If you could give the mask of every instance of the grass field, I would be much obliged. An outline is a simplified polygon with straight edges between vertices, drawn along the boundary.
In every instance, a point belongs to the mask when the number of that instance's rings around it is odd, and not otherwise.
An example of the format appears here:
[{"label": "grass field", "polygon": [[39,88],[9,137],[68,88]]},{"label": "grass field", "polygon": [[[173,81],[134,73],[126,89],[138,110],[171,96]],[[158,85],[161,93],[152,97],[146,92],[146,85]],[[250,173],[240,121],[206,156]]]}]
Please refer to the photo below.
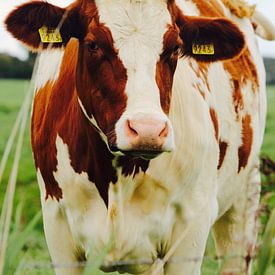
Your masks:
[{"label": "grass field", "polygon": [[[45,268],[42,270],[35,268],[34,263],[49,263],[50,261],[43,233],[43,229],[40,208],[40,198],[31,154],[29,129],[27,130],[19,169],[18,182],[15,196],[13,222],[12,226],[8,252],[9,258],[7,259],[9,268],[5,270],[5,275],[14,274],[54,274],[50,268]],[[28,81],[6,80],[0,80],[0,160],[1,158],[18,111],[21,105],[24,95],[28,88]],[[275,133],[275,87],[268,87],[268,103],[269,107],[266,132],[262,153],[275,160],[275,141],[274,137]],[[275,206],[274,186],[265,185],[266,191],[263,199],[269,212]],[[202,275],[211,275],[218,274],[218,268],[217,261],[204,261]],[[4,194],[9,175],[6,171],[2,184],[0,186],[0,208],[1,208]],[[214,255],[213,243],[210,239],[207,251],[207,255]],[[266,222],[267,216],[266,214],[261,217],[264,224]],[[269,269],[268,274],[275,274],[274,269]],[[12,159],[8,164],[9,171],[11,169]]]}]

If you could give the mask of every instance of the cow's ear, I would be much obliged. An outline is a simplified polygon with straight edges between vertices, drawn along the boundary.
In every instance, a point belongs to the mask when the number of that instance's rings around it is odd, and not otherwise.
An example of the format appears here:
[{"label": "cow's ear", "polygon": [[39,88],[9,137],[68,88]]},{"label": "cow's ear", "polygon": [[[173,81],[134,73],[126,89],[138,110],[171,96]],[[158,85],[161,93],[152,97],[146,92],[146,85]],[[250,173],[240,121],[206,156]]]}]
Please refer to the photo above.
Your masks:
[{"label": "cow's ear", "polygon": [[34,51],[38,51],[51,45],[51,47],[60,47],[67,44],[71,37],[80,38],[81,34],[82,36],[79,19],[79,14],[76,7],[65,9],[55,6],[43,1],[32,1],[32,2],[24,4],[18,7],[9,14],[5,21],[7,30],[16,38],[25,44]]},{"label": "cow's ear", "polygon": [[192,57],[199,61],[209,62],[233,58],[241,53],[245,45],[245,40],[242,33],[234,23],[224,18],[215,18],[197,17],[178,15],[177,23],[180,29],[180,33],[183,43],[183,54]]}]

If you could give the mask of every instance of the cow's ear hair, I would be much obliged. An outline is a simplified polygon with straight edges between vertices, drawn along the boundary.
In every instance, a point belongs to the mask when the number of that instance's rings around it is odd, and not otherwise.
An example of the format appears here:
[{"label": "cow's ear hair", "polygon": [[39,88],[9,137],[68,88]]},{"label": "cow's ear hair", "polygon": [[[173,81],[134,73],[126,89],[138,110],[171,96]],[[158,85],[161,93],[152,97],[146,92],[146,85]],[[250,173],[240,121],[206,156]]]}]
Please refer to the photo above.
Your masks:
[{"label": "cow's ear hair", "polygon": [[[51,45],[51,47],[62,47],[69,41],[71,37],[81,38],[82,32],[81,24],[78,11],[76,7],[71,7],[64,9],[42,1],[32,1],[18,7],[7,16],[5,23],[7,30],[16,38],[25,44],[34,51],[38,51]],[[42,42],[41,33],[38,31],[44,26],[44,35],[47,35],[47,32],[54,32],[54,38],[46,38],[47,42]],[[55,43],[51,43],[51,40],[56,40]],[[58,31],[57,28],[61,28]]]},{"label": "cow's ear hair", "polygon": [[177,23],[180,29],[180,35],[183,42],[183,55],[191,57],[199,61],[209,62],[214,61],[229,59],[239,55],[242,51],[245,45],[245,41],[244,36],[237,26],[232,22],[224,18],[211,18],[203,17],[183,16],[180,12],[177,18]]}]

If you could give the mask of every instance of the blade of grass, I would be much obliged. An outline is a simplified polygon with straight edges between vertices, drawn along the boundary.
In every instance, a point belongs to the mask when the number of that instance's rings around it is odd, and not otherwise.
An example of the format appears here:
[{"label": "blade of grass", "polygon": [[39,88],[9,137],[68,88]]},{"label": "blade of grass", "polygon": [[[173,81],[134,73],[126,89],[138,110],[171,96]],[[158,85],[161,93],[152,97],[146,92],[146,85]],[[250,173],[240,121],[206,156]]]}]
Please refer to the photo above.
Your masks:
[{"label": "blade of grass", "polygon": [[13,206],[14,194],[15,192],[19,165],[23,144],[25,131],[32,95],[32,89],[30,88],[26,95],[26,105],[25,103],[22,116],[22,120],[15,151],[15,155],[13,164],[9,179],[9,180],[6,192],[7,194],[7,200],[5,200],[6,208],[4,204],[2,211],[5,212],[0,214],[4,216],[3,223],[3,230],[1,227],[0,238],[0,274],[2,274],[5,263],[4,263],[7,246],[8,237],[10,229],[10,225],[12,216]]},{"label": "blade of grass", "polygon": [[112,245],[112,241],[110,241],[103,249],[101,253],[98,255],[91,255],[88,260],[86,266],[84,270],[83,275],[89,275],[91,274],[98,275],[103,273],[99,271],[100,267],[103,263],[107,255],[110,250]]},{"label": "blade of grass", "polygon": [[270,218],[267,224],[265,232],[263,238],[263,240],[258,259],[258,275],[263,275],[266,273],[268,266],[271,261],[273,252],[273,241],[275,237],[275,209],[273,209],[272,214],[271,212]]},{"label": "blade of grass", "polygon": [[10,234],[7,250],[4,268],[4,274],[14,274],[15,270],[19,267],[20,268],[19,264],[21,259],[20,254],[23,248],[28,242],[28,238],[31,234],[34,228],[38,222],[41,218],[41,212],[40,210],[33,218],[21,232],[20,229],[20,223],[18,223],[19,228],[15,227],[13,231]]}]

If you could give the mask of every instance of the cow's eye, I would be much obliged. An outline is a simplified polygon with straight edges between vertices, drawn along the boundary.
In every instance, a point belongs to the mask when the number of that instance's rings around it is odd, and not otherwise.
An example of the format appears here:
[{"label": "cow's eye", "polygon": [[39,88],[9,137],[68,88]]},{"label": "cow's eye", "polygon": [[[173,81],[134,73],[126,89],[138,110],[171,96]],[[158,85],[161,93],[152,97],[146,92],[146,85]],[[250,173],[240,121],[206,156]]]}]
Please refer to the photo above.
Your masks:
[{"label": "cow's eye", "polygon": [[88,47],[89,51],[93,53],[94,52],[95,52],[99,49],[98,45],[94,42],[90,42],[88,45]]},{"label": "cow's eye", "polygon": [[179,50],[179,45],[178,45],[176,46],[175,46],[173,50],[174,52],[178,52]]},{"label": "cow's eye", "polygon": [[173,54],[179,54],[179,53],[180,48],[178,44],[177,46],[175,46],[173,50]]}]

